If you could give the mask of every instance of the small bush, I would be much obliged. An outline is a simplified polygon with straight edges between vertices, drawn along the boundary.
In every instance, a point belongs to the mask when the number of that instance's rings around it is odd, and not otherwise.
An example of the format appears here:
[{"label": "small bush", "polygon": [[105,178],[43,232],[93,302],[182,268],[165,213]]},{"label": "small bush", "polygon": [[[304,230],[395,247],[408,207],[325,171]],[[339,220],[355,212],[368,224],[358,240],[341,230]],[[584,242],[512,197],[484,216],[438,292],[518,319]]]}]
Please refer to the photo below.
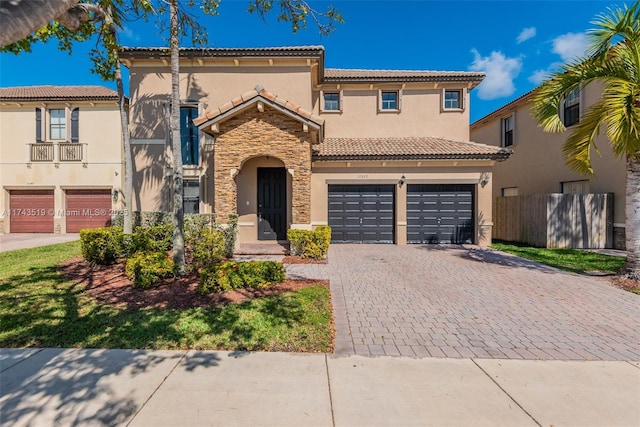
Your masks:
[{"label": "small bush", "polygon": [[284,266],[281,262],[269,261],[260,261],[234,262],[228,261],[215,264],[208,266],[201,271],[199,287],[199,291],[204,294],[215,292],[222,292],[234,289],[245,288],[263,288],[275,283],[282,283],[287,275]]},{"label": "small bush", "polygon": [[287,232],[287,238],[290,243],[291,254],[305,258],[321,259],[326,258],[330,243],[331,237],[331,228],[327,226],[319,226],[314,231],[295,229],[289,229]]},{"label": "small bush", "polygon": [[110,265],[114,263],[122,256],[123,234],[121,227],[104,227],[93,229],[84,229],[80,231],[80,236],[82,252],[83,257],[92,264],[105,265]]},{"label": "small bush", "polygon": [[156,252],[166,252],[172,248],[172,239],[173,227],[169,224],[162,224],[145,228],[137,226],[132,234],[123,236],[123,245],[122,253],[126,256],[139,252],[151,251]]},{"label": "small bush", "polygon": [[170,255],[166,252],[139,252],[130,256],[127,260],[125,271],[130,280],[132,280],[135,287],[146,289],[156,283],[159,279],[169,277],[173,275],[175,269],[173,261]]},{"label": "small bush", "polygon": [[194,263],[196,268],[206,268],[218,262],[224,258],[226,254],[225,247],[225,237],[223,232],[215,229],[211,230],[204,229],[198,236],[193,238],[191,245],[193,253]]}]

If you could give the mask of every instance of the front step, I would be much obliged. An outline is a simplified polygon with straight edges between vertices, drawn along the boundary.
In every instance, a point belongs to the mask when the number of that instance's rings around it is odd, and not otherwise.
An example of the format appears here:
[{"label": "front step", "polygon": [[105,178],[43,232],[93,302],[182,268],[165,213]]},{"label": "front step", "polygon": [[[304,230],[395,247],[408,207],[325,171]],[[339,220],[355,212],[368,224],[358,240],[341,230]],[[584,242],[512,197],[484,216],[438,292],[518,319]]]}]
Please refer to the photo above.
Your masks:
[{"label": "front step", "polygon": [[272,241],[264,243],[241,243],[236,251],[234,251],[234,255],[288,255],[290,247],[288,241]]}]

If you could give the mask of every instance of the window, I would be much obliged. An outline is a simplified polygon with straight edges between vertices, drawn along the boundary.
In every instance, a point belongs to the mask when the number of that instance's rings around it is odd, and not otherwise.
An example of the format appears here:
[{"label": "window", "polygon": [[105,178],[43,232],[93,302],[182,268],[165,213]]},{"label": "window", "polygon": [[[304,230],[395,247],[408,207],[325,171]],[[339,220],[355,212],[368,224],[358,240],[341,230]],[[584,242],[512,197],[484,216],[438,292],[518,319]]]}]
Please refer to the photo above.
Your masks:
[{"label": "window", "polygon": [[66,129],[66,118],[64,109],[52,109],[49,111],[50,123],[50,139],[55,140],[65,140],[67,136]]},{"label": "window", "polygon": [[573,181],[561,182],[561,190],[562,194],[589,194],[589,180],[579,180],[577,181]]},{"label": "window", "polygon": [[340,102],[340,93],[336,92],[323,92],[323,111],[341,111]]},{"label": "window", "polygon": [[444,110],[450,110],[455,109],[457,110],[462,109],[462,92],[459,90],[444,90]]},{"label": "window", "polygon": [[200,185],[199,180],[183,180],[183,210],[185,214],[190,214],[199,213],[200,199]]},{"label": "window", "polygon": [[518,196],[518,187],[506,187],[501,189],[501,195],[504,197]]},{"label": "window", "polygon": [[567,127],[571,126],[579,121],[580,99],[580,89],[576,88],[570,92],[567,96],[564,101],[563,116],[563,122],[566,128]]},{"label": "window", "polygon": [[513,121],[514,123],[513,115],[502,119],[502,146],[505,147],[511,146],[514,144],[513,137],[513,128],[514,130]]},{"label": "window", "polygon": [[191,106],[180,106],[180,131],[182,151],[182,159],[183,165],[199,165],[199,130],[192,121],[198,116],[198,110],[197,106],[193,105]]},{"label": "window", "polygon": [[398,104],[398,91],[382,91],[380,97],[380,109],[384,111],[399,111]]}]

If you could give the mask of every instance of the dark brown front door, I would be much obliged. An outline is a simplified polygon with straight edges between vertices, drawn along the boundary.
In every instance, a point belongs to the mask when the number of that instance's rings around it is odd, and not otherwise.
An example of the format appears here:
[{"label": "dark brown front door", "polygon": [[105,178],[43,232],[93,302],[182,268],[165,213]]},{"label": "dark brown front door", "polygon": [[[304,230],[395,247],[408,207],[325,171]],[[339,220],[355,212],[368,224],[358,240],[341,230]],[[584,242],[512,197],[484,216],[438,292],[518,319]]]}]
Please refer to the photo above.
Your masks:
[{"label": "dark brown front door", "polygon": [[286,173],[285,168],[257,168],[258,180],[258,240],[286,240],[287,221],[286,218]]}]

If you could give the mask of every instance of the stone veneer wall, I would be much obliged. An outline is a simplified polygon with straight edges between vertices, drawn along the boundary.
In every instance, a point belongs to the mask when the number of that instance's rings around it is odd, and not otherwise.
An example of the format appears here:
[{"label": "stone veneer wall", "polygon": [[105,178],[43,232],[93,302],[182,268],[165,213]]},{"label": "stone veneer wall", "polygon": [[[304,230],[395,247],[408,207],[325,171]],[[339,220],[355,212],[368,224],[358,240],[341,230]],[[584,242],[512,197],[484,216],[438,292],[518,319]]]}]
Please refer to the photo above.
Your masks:
[{"label": "stone veneer wall", "polygon": [[243,162],[251,158],[262,156],[271,156],[282,160],[288,170],[294,170],[292,181],[292,222],[296,224],[310,224],[311,140],[311,133],[303,131],[303,124],[267,106],[261,114],[254,105],[252,108],[220,124],[220,134],[216,136],[214,148],[214,172],[215,212],[219,218],[224,218],[228,215],[237,212],[237,189],[235,180],[231,173],[232,168],[240,171]]},{"label": "stone veneer wall", "polygon": [[626,239],[625,228],[621,227],[614,227],[613,229],[614,245],[614,249],[625,250],[626,248]]}]

